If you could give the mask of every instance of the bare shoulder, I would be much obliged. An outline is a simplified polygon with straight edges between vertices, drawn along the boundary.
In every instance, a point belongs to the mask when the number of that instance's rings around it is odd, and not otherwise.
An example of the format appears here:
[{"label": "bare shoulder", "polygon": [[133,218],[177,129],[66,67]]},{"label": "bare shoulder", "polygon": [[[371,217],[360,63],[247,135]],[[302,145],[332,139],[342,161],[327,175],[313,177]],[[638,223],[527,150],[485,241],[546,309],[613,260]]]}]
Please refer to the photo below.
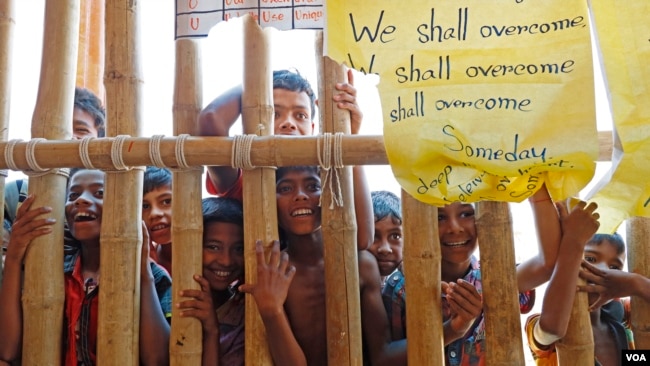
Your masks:
[{"label": "bare shoulder", "polygon": [[358,252],[359,281],[362,288],[369,284],[380,283],[380,277],[378,265],[375,257],[369,252],[364,250]]}]

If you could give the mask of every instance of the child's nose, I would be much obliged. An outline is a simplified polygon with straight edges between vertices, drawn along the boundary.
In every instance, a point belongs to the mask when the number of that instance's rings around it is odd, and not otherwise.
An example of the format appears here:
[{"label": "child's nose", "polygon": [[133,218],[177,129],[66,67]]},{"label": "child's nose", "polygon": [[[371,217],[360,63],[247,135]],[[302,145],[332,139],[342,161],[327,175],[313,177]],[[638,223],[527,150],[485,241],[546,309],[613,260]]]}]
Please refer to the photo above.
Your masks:
[{"label": "child's nose", "polygon": [[381,240],[378,250],[378,253],[383,254],[391,254],[392,252],[392,248],[391,250],[390,246],[386,240]]}]

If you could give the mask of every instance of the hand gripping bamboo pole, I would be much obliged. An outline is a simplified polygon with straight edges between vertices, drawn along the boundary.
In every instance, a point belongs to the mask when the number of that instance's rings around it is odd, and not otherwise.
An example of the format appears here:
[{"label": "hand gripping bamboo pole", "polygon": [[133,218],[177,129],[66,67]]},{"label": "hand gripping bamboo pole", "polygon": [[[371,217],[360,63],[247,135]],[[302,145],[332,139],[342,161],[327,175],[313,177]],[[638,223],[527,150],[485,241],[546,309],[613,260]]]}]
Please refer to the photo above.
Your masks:
[{"label": "hand gripping bamboo pole", "polygon": [[[7,141],[10,113],[11,82],[12,62],[11,63],[14,30],[15,26],[15,0],[7,0],[0,3],[0,141]],[[0,177],[0,207],[4,207],[5,176],[6,171]],[[0,287],[2,283],[2,276],[3,268],[0,260]]]},{"label": "hand gripping bamboo pole", "polygon": [[[193,274],[202,274],[202,238],[203,228],[201,199],[202,193],[202,169],[189,169],[173,172],[172,195],[172,270],[175,289],[201,289],[193,278]],[[173,112],[174,116],[174,135],[197,134],[197,118],[202,106],[202,86],[200,48],[199,41],[192,39],[175,40],[176,48],[176,65]],[[174,306],[172,316],[173,320],[170,338],[170,360],[172,366],[201,365],[202,359],[202,324],[197,318],[183,318],[178,315],[178,311]],[[178,303],[181,299],[177,291],[173,291],[173,304]]]},{"label": "hand gripping bamboo pole", "polygon": [[[628,267],[629,271],[639,274],[650,279],[650,248],[648,242],[650,235],[650,218],[638,217],[634,217],[627,220],[626,224],[628,256]],[[631,323],[637,349],[650,349],[650,303],[640,298],[633,296],[631,299]]]},{"label": "hand gripping bamboo pole", "polygon": [[[142,240],[141,210],[143,173],[140,168],[128,171],[106,172],[104,202],[100,246],[101,283],[99,294],[98,335],[97,359],[101,363],[120,365],[137,365],[139,360],[140,280],[140,264]],[[139,136],[142,117],[142,78],[138,30],[139,2],[127,0],[106,0],[106,56],[104,81],[107,99],[107,136],[125,135]],[[128,147],[120,152],[123,156],[129,154]]]},{"label": "hand gripping bamboo pole", "polygon": [[[58,364],[61,359],[61,341],[63,326],[64,284],[62,267],[63,261],[63,230],[66,177],[58,174],[48,174],[40,177],[31,177],[29,181],[29,192],[38,195],[34,207],[45,205],[53,207],[52,215],[58,220],[52,234],[35,239],[31,244],[25,261],[25,279],[23,297],[23,344],[28,346],[24,347],[23,364],[28,365]],[[73,103],[74,78],[76,65],[77,41],[79,9],[79,0],[46,1],[42,62],[37,100],[32,122],[32,138],[42,138],[63,140],[70,138]]]},{"label": "hand gripping bamboo pole", "polygon": [[[326,317],[328,365],[363,365],[359,281],[359,275],[357,253],[357,229],[352,178],[352,166],[336,168],[332,160],[330,171],[320,171],[324,189],[321,194],[322,233],[324,250],[326,302]],[[334,88],[334,84],[347,82],[346,68],[328,57],[322,55],[322,51],[317,53],[317,61],[319,65],[319,102],[321,129],[323,133],[339,133],[350,134],[350,113],[337,107],[332,98],[338,91]],[[326,188],[326,178],[340,182],[340,196],[344,206],[330,205],[332,195],[338,194]],[[317,49],[322,49],[322,35],[317,41]],[[332,156],[338,153],[334,151]]]},{"label": "hand gripping bamboo pole", "polygon": [[421,203],[403,190],[401,196],[402,201],[404,244],[403,255],[405,281],[408,297],[406,304],[407,339],[408,363],[412,365],[444,365],[444,354],[441,291],[441,253],[438,224],[438,207]]},{"label": "hand gripping bamboo pole", "polygon": [[522,336],[518,292],[515,271],[514,240],[512,230],[512,222],[508,203],[484,201],[477,204],[477,227],[479,246],[484,245],[480,253],[482,282],[483,286],[483,308],[485,320],[486,365],[509,365],[517,366],[525,364],[522,343]]},{"label": "hand gripping bamboo pole", "polygon": [[[244,134],[270,135],[273,130],[272,72],[270,68],[270,50],[268,34],[260,28],[252,17],[246,15],[243,20],[244,34],[244,83],[242,99],[242,121]],[[258,168],[243,171],[243,197],[245,244],[245,283],[257,283],[255,245],[256,240],[262,240],[268,251],[273,240],[278,240],[277,209],[275,190],[275,169]],[[247,366],[273,365],[266,338],[266,332],[255,303],[251,296],[246,295],[245,310],[245,361]]]}]

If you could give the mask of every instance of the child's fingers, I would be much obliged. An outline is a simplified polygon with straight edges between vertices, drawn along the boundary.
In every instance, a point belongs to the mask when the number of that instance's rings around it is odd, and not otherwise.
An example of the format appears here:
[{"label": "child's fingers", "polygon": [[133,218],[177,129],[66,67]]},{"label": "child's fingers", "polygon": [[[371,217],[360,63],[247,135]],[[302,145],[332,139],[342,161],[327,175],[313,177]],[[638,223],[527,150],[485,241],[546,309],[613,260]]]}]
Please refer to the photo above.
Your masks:
[{"label": "child's fingers", "polygon": [[261,240],[257,240],[255,249],[256,253],[257,267],[258,265],[258,271],[265,266],[266,262],[264,256],[264,250],[263,245]]},{"label": "child's fingers", "polygon": [[17,220],[28,211],[35,200],[35,194],[31,194],[27,196],[27,197],[22,203],[16,212],[15,220]]},{"label": "child's fingers", "polygon": [[201,290],[205,293],[209,293],[210,291],[210,286],[208,282],[203,276],[196,274],[193,276],[195,281],[200,284]]},{"label": "child's fingers", "polygon": [[272,248],[271,253],[269,259],[269,264],[272,269],[274,269],[278,268],[281,263],[280,257],[280,250],[279,243],[278,241],[274,241],[272,245]]},{"label": "child's fingers", "polygon": [[567,203],[564,201],[560,201],[556,202],[556,207],[558,211],[559,217],[562,218],[563,218],[569,215],[568,214]]},{"label": "child's fingers", "polygon": [[205,292],[201,290],[195,289],[186,289],[181,291],[180,290],[179,294],[181,297],[185,297],[199,299],[203,298],[205,294]]},{"label": "child's fingers", "polygon": [[349,84],[354,85],[354,74],[352,70],[353,69],[348,69],[347,72],[348,80]]},{"label": "child's fingers", "polygon": [[238,290],[243,293],[252,294],[255,288],[255,286],[251,284],[243,284],[238,287]]},{"label": "child's fingers", "polygon": [[279,264],[278,269],[280,273],[285,274],[287,273],[287,270],[289,266],[289,258],[287,253],[283,251],[280,255]]},{"label": "child's fingers", "polygon": [[599,285],[593,285],[589,284],[591,285],[578,285],[577,287],[577,291],[581,292],[592,293],[601,293],[606,291],[606,287]]}]

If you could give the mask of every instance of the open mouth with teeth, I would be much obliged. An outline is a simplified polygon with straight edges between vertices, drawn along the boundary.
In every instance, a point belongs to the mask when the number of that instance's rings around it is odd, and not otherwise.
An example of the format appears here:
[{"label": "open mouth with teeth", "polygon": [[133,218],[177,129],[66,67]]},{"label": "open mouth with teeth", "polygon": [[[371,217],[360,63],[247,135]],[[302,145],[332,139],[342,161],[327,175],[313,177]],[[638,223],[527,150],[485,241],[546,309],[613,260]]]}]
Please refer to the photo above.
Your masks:
[{"label": "open mouth with teeth", "polygon": [[78,212],[74,217],[74,221],[77,222],[81,222],[92,221],[97,219],[97,217],[95,214],[87,212]]},{"label": "open mouth with teeth", "polygon": [[169,227],[171,225],[165,224],[160,224],[153,226],[151,229],[151,231],[156,231],[165,229]]},{"label": "open mouth with teeth", "polygon": [[469,240],[465,240],[467,241],[453,242],[444,242],[443,245],[449,247],[460,247],[465,245],[469,243]]},{"label": "open mouth with teeth", "polygon": [[305,208],[301,208],[301,209],[294,210],[291,214],[292,217],[300,217],[309,216],[313,214],[313,211],[310,209]]}]

